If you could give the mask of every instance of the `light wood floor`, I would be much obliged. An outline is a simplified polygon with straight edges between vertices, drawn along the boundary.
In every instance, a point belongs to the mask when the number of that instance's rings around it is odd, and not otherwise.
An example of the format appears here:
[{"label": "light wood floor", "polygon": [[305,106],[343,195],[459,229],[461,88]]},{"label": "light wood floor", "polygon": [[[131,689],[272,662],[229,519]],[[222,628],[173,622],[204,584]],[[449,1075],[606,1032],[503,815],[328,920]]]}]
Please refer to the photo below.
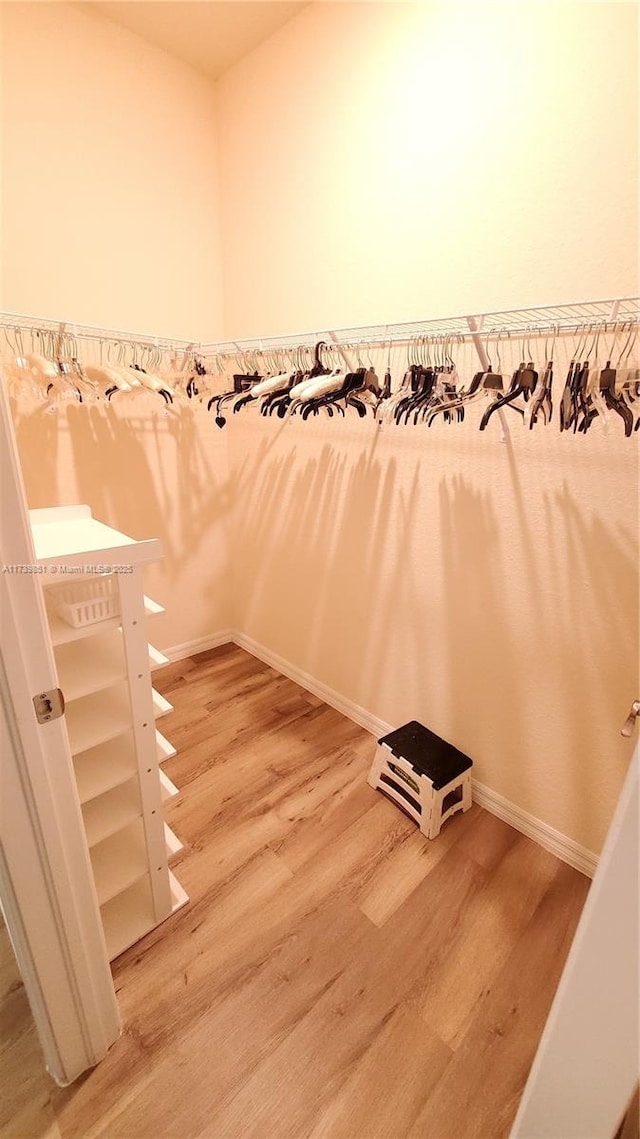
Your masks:
[{"label": "light wood floor", "polygon": [[56,1139],[198,1139],[497,1139],[507,1136],[589,884],[587,879],[478,807],[452,820],[434,843],[427,842],[397,807],[365,783],[374,744],[367,733],[240,649],[227,646],[165,668],[155,683],[176,708],[161,726],[180,752],[164,768],[182,792],[168,810],[168,820],[186,846],[174,869],[190,896],[190,905],[122,956],[113,966],[125,1033],[103,1062],[69,1089],[56,1089],[42,1069],[22,990],[10,991],[10,1022],[0,1047],[9,1097],[1,1119],[3,1136]]}]

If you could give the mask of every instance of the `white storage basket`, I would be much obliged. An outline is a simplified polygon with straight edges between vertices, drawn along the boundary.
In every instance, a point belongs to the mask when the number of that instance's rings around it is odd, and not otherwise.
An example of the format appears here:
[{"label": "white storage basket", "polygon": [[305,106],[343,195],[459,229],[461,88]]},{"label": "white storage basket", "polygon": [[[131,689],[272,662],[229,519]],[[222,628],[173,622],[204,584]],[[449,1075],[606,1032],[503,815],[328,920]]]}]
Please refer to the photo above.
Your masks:
[{"label": "white storage basket", "polygon": [[114,576],[104,576],[51,589],[51,594],[56,611],[64,621],[73,627],[78,628],[118,616],[120,611],[119,597]]}]

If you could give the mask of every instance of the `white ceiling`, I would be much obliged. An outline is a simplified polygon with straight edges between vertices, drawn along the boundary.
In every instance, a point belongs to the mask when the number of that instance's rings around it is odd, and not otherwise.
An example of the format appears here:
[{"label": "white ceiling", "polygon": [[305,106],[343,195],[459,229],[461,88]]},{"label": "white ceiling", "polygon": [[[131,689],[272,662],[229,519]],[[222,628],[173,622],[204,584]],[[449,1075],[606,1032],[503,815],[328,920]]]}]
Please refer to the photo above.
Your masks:
[{"label": "white ceiling", "polygon": [[287,2],[283,0],[173,0],[91,0],[91,9],[135,32],[149,42],[176,56],[210,77],[215,79],[306,6],[305,2]]}]

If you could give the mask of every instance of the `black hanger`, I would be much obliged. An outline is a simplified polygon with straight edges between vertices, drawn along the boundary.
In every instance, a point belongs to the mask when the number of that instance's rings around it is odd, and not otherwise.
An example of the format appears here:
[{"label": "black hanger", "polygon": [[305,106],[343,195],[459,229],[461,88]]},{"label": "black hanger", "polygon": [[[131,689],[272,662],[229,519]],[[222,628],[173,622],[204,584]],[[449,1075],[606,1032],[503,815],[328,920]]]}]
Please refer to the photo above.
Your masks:
[{"label": "black hanger", "polygon": [[600,374],[599,384],[606,406],[617,413],[623,420],[625,431],[625,437],[629,437],[634,429],[634,418],[633,411],[621,396],[617,396],[615,391],[616,369],[611,367],[611,361],[609,360]]},{"label": "black hanger", "polygon": [[228,391],[219,395],[215,395],[208,401],[207,410],[209,411],[215,406],[216,412],[215,423],[221,428],[225,426],[226,420],[222,413],[223,405],[229,401],[236,398],[239,393],[245,392],[253,385],[260,381],[261,377],[257,370],[252,374],[237,374],[233,376],[234,383],[234,387],[232,391]]},{"label": "black hanger", "polygon": [[480,425],[480,430],[484,430],[488,424],[491,417],[498,409],[509,407],[518,412],[524,417],[524,408],[514,404],[514,400],[521,395],[527,401],[535,389],[538,378],[538,374],[530,360],[526,365],[524,359],[513,374],[511,383],[507,393],[497,398],[484,412]]},{"label": "black hanger", "polygon": [[404,415],[406,422],[412,409],[423,397],[427,397],[431,394],[435,380],[435,374],[431,368],[426,368],[422,364],[412,363],[408,371],[410,393],[400,399],[394,410],[393,415],[397,424]]}]

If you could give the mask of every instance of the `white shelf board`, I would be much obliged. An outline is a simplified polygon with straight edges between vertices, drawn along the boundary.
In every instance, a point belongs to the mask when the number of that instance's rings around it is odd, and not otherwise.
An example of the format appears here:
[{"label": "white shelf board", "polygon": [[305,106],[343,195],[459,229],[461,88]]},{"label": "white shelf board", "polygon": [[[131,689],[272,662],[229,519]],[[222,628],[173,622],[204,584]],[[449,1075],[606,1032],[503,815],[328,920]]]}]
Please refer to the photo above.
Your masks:
[{"label": "white shelf board", "polygon": [[169,875],[172,904],[172,914],[189,902],[189,896],[170,870]]},{"label": "white shelf board", "polygon": [[152,693],[155,719],[158,719],[167,714],[173,711],[173,706],[159,693],[154,689],[152,689]]},{"label": "white shelf board", "polygon": [[39,562],[48,563],[91,565],[96,564],[133,564],[162,557],[161,545],[157,538],[140,542],[92,518],[86,507],[80,513],[79,508],[50,508],[46,510],[30,511],[31,526],[36,557]]},{"label": "white shelf board", "polygon": [[125,782],[137,773],[138,767],[134,736],[131,731],[77,754],[73,758],[78,793],[82,805]]},{"label": "white shelf board", "polygon": [[67,704],[92,693],[108,688],[127,678],[127,671],[123,638],[118,629],[95,635],[91,640],[84,639],[57,646],[54,651],[59,683]]},{"label": "white shelf board", "polygon": [[152,616],[161,614],[165,612],[165,608],[159,603],[153,600],[145,595],[144,597],[145,611],[147,616]]},{"label": "white shelf board", "polygon": [[31,525],[40,525],[50,523],[59,523],[65,521],[75,521],[91,519],[92,515],[89,505],[74,504],[68,505],[31,509],[29,513]]},{"label": "white shelf board", "polygon": [[147,856],[145,838],[142,820],[139,819],[94,846],[90,851],[96,889],[100,907],[126,889],[147,872]]},{"label": "white shelf board", "polygon": [[148,644],[148,649],[150,669],[152,671],[169,663],[169,658],[153,646],[154,645]]},{"label": "white shelf board", "polygon": [[178,753],[176,749],[156,728],[156,741],[158,756],[158,763],[160,764],[173,757]]},{"label": "white shelf board", "polygon": [[175,785],[161,769],[159,773],[161,796],[162,801],[165,802],[174,797],[179,793],[179,789]]},{"label": "white shelf board", "polygon": [[108,956],[112,960],[151,930],[156,925],[149,877],[146,873],[137,882],[105,904],[101,911]]},{"label": "white shelf board", "polygon": [[142,810],[137,774],[131,779],[84,804],[82,811],[88,846],[92,847],[111,835],[115,834],[142,815]]},{"label": "white shelf board", "polygon": [[184,849],[184,845],[171,829],[165,821],[164,826],[164,831],[167,859],[168,860],[176,856]]},{"label": "white shelf board", "polygon": [[72,702],[66,710],[65,716],[72,755],[76,755],[123,734],[131,729],[132,723],[127,684],[123,683]]},{"label": "white shelf board", "polygon": [[[98,635],[108,630],[121,628],[119,615],[93,624],[75,628],[64,621],[54,609],[51,598],[47,596],[48,591],[45,586],[44,594],[50,632],[52,641],[55,646]],[[145,595],[144,599],[145,615],[149,617],[159,614],[165,611],[163,607]]]}]

